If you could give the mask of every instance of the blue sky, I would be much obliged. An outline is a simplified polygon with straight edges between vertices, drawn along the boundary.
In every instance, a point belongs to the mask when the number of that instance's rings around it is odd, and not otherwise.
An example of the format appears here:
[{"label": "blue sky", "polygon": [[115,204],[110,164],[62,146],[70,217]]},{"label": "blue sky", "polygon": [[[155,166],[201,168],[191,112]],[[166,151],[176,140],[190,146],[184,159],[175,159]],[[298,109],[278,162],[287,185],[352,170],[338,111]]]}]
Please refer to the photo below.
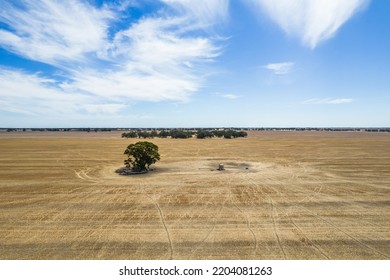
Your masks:
[{"label": "blue sky", "polygon": [[149,0],[110,1],[86,0],[56,1],[52,0],[0,0],[0,127],[292,127],[390,127],[390,1],[384,0]]}]

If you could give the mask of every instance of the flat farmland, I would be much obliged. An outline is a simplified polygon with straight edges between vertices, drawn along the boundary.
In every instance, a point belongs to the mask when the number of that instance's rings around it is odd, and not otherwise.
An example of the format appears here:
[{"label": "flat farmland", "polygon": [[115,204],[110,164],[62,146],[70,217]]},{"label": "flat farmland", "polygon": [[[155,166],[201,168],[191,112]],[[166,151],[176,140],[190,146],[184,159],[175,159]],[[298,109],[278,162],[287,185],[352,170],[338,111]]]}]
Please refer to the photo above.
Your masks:
[{"label": "flat farmland", "polygon": [[[390,134],[359,132],[250,132],[247,139],[148,139],[159,146],[161,159],[147,175],[119,176],[113,171],[123,165],[125,147],[138,140],[120,138],[120,133],[74,133],[70,132],[42,133],[5,133],[0,133],[0,259],[364,259],[390,259]],[[220,163],[224,164],[226,171],[216,171]]]}]

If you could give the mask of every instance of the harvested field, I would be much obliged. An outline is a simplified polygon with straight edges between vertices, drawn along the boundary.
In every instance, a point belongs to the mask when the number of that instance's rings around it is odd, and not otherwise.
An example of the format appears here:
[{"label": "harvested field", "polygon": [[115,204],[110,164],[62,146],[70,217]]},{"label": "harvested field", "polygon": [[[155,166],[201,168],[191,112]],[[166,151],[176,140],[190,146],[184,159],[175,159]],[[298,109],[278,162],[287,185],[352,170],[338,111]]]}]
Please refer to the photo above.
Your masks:
[{"label": "harvested field", "polygon": [[[123,152],[127,145],[138,140],[120,139],[120,133],[70,133],[62,132],[42,134],[38,133],[0,133],[0,259],[364,259],[390,259],[390,133],[344,132],[251,132],[246,139],[157,139],[149,140],[159,146],[161,159],[147,175],[121,176],[114,171],[123,164]],[[223,163],[226,171],[217,171],[218,163]]]}]

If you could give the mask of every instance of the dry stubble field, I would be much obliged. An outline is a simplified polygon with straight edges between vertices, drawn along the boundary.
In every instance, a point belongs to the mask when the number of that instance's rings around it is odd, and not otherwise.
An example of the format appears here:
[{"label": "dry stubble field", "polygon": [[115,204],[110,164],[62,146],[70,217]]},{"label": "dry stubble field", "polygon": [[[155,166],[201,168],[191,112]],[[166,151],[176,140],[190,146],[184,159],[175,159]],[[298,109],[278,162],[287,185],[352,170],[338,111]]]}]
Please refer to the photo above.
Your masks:
[{"label": "dry stubble field", "polygon": [[[0,133],[0,259],[390,259],[390,134],[381,134],[357,132],[252,132],[247,139],[226,140],[222,139],[197,140],[152,139],[160,147],[161,159],[149,174],[125,177],[115,174],[114,170],[123,164],[125,146],[137,140],[121,139],[119,133]],[[215,171],[219,163],[225,163],[226,171]]]}]

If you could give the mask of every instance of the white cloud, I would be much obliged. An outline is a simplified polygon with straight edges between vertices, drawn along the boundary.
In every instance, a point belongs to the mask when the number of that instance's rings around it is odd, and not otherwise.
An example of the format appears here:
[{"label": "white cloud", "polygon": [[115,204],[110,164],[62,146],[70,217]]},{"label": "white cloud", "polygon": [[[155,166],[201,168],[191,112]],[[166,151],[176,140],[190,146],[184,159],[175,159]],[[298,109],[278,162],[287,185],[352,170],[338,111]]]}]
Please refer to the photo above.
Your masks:
[{"label": "white cloud", "polygon": [[75,111],[75,104],[84,101],[84,98],[78,95],[67,95],[53,85],[53,81],[36,75],[31,75],[18,71],[8,70],[0,68],[0,99],[6,106],[1,108],[1,110],[10,112],[19,113],[26,115],[36,115],[48,113],[52,114],[66,111],[71,112]]},{"label": "white cloud", "polygon": [[220,95],[223,97],[229,99],[238,99],[240,96],[232,94],[222,94],[224,95]]},{"label": "white cloud", "polygon": [[224,95],[221,96],[228,99],[235,99],[239,98],[239,96],[232,94],[226,94]]},{"label": "white cloud", "polygon": [[8,50],[24,57],[58,66],[76,61],[82,62],[87,60],[87,55],[98,51],[105,43],[109,20],[113,20],[113,13],[106,9],[98,9],[91,6],[87,3],[78,1],[53,1],[47,0],[23,1],[17,4],[3,3],[0,12],[0,21],[9,26],[13,32],[6,30],[0,30],[0,45]]},{"label": "white cloud", "polygon": [[366,5],[370,0],[277,0],[245,0],[255,5],[258,9],[263,11],[287,33],[291,35],[299,37],[305,45],[315,48],[320,42],[328,39],[335,35],[338,29],[360,9]]},{"label": "white cloud", "polygon": [[229,0],[196,0],[198,1],[190,0],[160,0],[170,6],[171,6],[177,10],[185,15],[189,16],[192,20],[198,23],[201,27],[206,28],[225,21],[228,16],[229,4]]},{"label": "white cloud", "polygon": [[82,94],[78,92],[69,91],[61,87],[61,84],[53,80],[34,74],[30,74],[20,71],[0,68],[0,110],[15,113],[26,115],[43,116],[51,117],[56,116],[61,116],[78,115],[83,111],[92,114],[97,114],[106,115],[113,114],[126,107],[122,104],[107,103],[107,100],[102,98],[99,99],[89,95]]},{"label": "white cloud", "polygon": [[341,104],[350,103],[354,102],[354,99],[346,98],[328,98],[322,99],[314,98],[316,99],[311,99],[303,101],[302,103],[305,104]]},{"label": "white cloud", "polygon": [[115,37],[113,42],[106,51],[114,58],[119,58],[131,67],[142,67],[142,70],[161,67],[168,69],[167,65],[176,67],[195,63],[210,60],[218,55],[218,49],[210,39],[202,37],[181,36],[181,30],[186,28],[190,23],[183,18],[148,18],[140,21],[130,27],[129,29],[118,32]]},{"label": "white cloud", "polygon": [[294,63],[292,62],[285,62],[281,63],[273,63],[265,65],[264,64],[264,68],[265,68],[272,71],[274,74],[279,75],[284,75],[290,73],[294,65]]},{"label": "white cloud", "polygon": [[96,96],[110,99],[116,101],[126,100],[149,101],[156,101],[171,100],[186,101],[191,93],[195,92],[199,88],[198,81],[194,80],[188,79],[156,73],[139,74],[125,70],[110,73],[96,72],[78,72],[73,78],[74,82],[66,86],[74,90],[79,90],[90,93]]},{"label": "white cloud", "polygon": [[[130,21],[127,26],[120,25],[121,29],[113,31],[115,18],[120,18],[124,8],[135,3],[129,0],[125,6],[104,5],[100,8],[93,7],[86,1],[60,1],[38,0],[36,1],[23,1],[19,4],[1,4],[0,21],[6,24],[7,28],[0,29],[0,46],[12,52],[29,59],[53,65],[62,69],[66,82],[55,81],[49,86],[43,77],[15,71],[6,75],[3,69],[2,74],[15,88],[11,91],[14,97],[23,97],[32,101],[31,96],[47,93],[42,100],[46,100],[48,95],[52,106],[55,99],[62,103],[64,97],[68,98],[81,96],[85,111],[93,114],[119,111],[122,107],[115,104],[127,103],[132,100],[143,101],[185,101],[202,86],[206,71],[205,66],[218,56],[220,50],[214,40],[189,32],[197,28],[194,22],[199,21],[213,23],[215,18],[223,18],[228,0],[204,1],[200,8],[191,1],[163,1],[169,5],[186,7],[177,10],[174,17],[164,9],[136,20]],[[27,84],[36,89],[33,94],[27,90]],[[26,86],[17,87],[17,81],[27,82]],[[100,106],[103,99],[110,106]],[[19,103],[15,99],[13,103],[17,109]],[[76,110],[70,101],[69,106]],[[217,8],[222,7],[222,11]]]},{"label": "white cloud", "polygon": [[82,108],[86,110],[88,113],[95,114],[114,114],[119,112],[124,108],[127,106],[123,104],[84,104],[86,105],[82,105]]},{"label": "white cloud", "polygon": [[117,103],[107,99],[72,91],[66,87],[62,87],[61,83],[55,81],[36,74],[30,74],[22,71],[10,69],[0,68],[0,127],[17,127],[21,126],[30,127],[79,127],[98,126],[102,127],[123,126],[146,124],[148,120],[155,119],[155,115],[131,108],[127,104]]},{"label": "white cloud", "polygon": [[180,36],[181,29],[189,22],[182,18],[148,18],[140,21],[130,27],[117,33],[112,43],[106,48],[104,56],[115,61],[117,66],[115,70],[103,70],[85,69],[73,72],[73,82],[69,86],[97,95],[122,100],[126,98],[137,100],[152,101],[173,100],[186,101],[190,95],[198,90],[202,82],[202,64],[213,60],[218,54],[219,50],[210,39],[199,37],[184,37]]},{"label": "white cloud", "polygon": [[235,94],[231,94],[229,93],[225,94],[218,92],[216,92],[215,95],[216,95],[223,98],[227,99],[231,99],[232,100],[240,98],[241,96]]},{"label": "white cloud", "polygon": [[36,114],[30,111],[18,108],[15,108],[12,103],[5,101],[1,101],[0,99],[0,111],[2,111],[14,113],[30,116],[36,116]]}]

